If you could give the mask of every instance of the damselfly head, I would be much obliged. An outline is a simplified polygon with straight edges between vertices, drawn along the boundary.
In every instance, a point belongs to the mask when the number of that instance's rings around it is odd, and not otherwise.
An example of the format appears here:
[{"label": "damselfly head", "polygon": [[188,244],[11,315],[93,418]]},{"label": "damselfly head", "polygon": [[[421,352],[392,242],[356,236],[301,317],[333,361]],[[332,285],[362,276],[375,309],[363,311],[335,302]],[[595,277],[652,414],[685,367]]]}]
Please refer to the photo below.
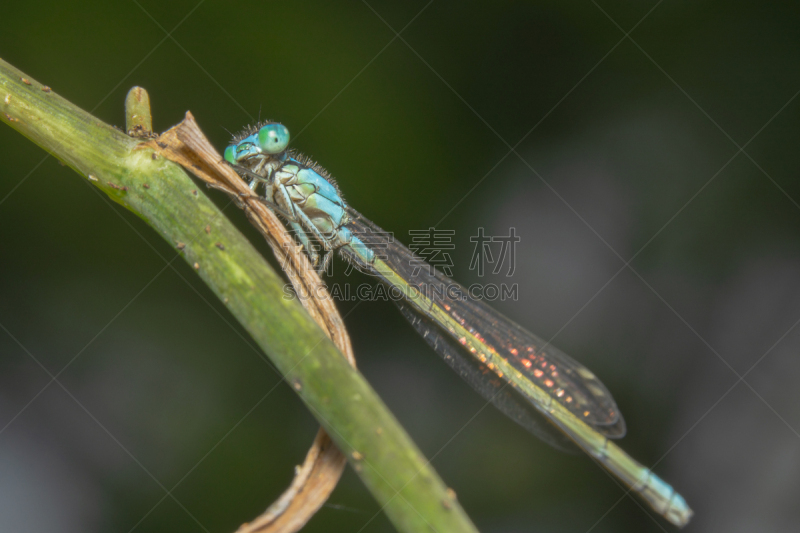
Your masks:
[{"label": "damselfly head", "polygon": [[284,125],[274,122],[269,122],[260,126],[257,130],[253,128],[248,135],[234,138],[234,142],[225,149],[224,159],[231,164],[240,164],[243,160],[256,155],[268,156],[280,154],[286,150],[290,139],[289,130]]}]

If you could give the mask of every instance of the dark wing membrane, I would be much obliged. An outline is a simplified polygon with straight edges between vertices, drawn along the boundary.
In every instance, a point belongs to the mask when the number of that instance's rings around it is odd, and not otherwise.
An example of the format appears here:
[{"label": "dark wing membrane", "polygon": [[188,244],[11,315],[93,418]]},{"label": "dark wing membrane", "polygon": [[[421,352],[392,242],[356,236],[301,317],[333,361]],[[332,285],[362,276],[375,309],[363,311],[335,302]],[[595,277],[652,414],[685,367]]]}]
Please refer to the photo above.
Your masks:
[{"label": "dark wing membrane", "polygon": [[[472,298],[465,288],[438,272],[367,219],[352,209],[348,209],[350,230],[369,247],[393,270],[459,323],[477,339],[508,361],[517,370],[581,420],[609,438],[619,438],[625,434],[625,423],[611,394],[593,373],[561,351],[512,322],[482,301]],[[466,350],[451,341],[446,349],[434,348],[479,392],[494,403],[509,416],[531,430],[518,416],[491,399],[497,390],[493,385],[484,383],[500,377],[478,363],[478,372],[487,374],[480,378],[476,374],[469,378],[446,357],[458,346],[457,352],[466,360],[475,358]],[[443,328],[436,328],[438,337],[460,341]],[[360,265],[362,270],[381,277],[370,265]],[[414,312],[406,302],[401,309],[407,317]],[[359,262],[345,247],[341,250],[349,260]],[[435,331],[426,325],[422,328],[414,324],[419,331]]]},{"label": "dark wing membrane", "polygon": [[537,410],[525,397],[499,377],[478,359],[474,357],[441,328],[431,320],[419,313],[405,299],[394,300],[403,315],[424,339],[456,373],[491,403],[510,418],[545,442],[556,448],[569,453],[579,453],[579,448],[569,438]]}]

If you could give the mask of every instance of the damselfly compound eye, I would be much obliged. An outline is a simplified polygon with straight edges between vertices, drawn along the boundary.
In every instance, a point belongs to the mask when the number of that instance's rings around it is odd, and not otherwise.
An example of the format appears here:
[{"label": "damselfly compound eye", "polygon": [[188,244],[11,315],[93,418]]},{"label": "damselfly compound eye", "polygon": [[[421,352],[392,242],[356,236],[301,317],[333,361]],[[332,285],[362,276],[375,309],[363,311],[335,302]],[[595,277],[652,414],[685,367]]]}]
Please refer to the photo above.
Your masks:
[{"label": "damselfly compound eye", "polygon": [[277,123],[273,123],[263,126],[258,133],[258,147],[264,152],[270,154],[277,154],[284,151],[288,145],[290,136],[287,128],[281,124]]},{"label": "damselfly compound eye", "polygon": [[231,164],[236,164],[236,145],[229,145],[224,152],[224,160]]}]

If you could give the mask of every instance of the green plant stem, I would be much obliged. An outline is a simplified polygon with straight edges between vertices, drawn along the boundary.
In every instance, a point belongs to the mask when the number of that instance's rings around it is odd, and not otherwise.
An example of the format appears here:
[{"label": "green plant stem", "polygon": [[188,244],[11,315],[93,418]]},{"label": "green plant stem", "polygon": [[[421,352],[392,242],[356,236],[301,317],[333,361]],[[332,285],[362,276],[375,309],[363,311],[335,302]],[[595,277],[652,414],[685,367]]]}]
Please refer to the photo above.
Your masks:
[{"label": "green plant stem", "polygon": [[155,155],[151,149],[134,150],[140,142],[105,124],[0,60],[0,118],[71,168],[118,203],[142,218],[178,251],[238,319],[281,372],[343,452],[397,529],[404,532],[468,532],[476,531],[461,507],[365,379],[351,366],[297,302],[283,298],[283,281],[178,165]]},{"label": "green plant stem", "polygon": [[140,87],[132,87],[126,95],[125,107],[126,113],[126,130],[129,135],[136,137],[148,137],[153,133],[151,112],[149,95],[147,91]]}]

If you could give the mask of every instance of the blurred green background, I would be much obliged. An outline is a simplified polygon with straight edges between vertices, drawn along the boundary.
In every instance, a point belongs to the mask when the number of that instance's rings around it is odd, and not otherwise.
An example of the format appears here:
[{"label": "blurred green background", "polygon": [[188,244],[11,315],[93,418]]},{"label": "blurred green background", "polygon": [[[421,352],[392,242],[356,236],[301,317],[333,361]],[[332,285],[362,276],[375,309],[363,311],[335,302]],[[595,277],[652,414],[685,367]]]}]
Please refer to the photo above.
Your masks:
[{"label": "blurred green background", "polygon": [[[697,513],[687,531],[797,531],[800,490],[800,327],[792,329],[800,317],[800,97],[800,6],[795,2],[493,2],[205,2],[140,0],[128,2],[20,2],[3,5],[0,57],[108,123],[124,126],[123,97],[134,84],[150,91],[156,130],[166,130],[190,110],[220,150],[233,132],[261,117],[283,121],[294,134],[293,146],[318,159],[337,179],[350,204],[407,244],[409,229],[454,229],[454,275],[462,282],[518,283],[520,299],[495,304],[501,311],[593,369],[613,393],[629,424],[623,447],[677,488]],[[5,125],[0,142],[0,531],[230,531],[258,514],[285,488],[317,430],[313,417],[254,351],[252,342],[185,263],[164,269],[173,250],[139,219],[101,197],[79,177]],[[446,481],[481,531],[670,531],[671,525],[643,510],[587,457],[564,455],[536,439],[489,406],[439,360],[388,302],[341,303],[361,369]],[[329,503],[305,528],[309,532],[393,530],[349,467]],[[514,228],[520,237],[512,281],[502,274],[481,279],[468,266],[479,227],[499,236]],[[265,254],[267,247],[238,211],[226,211]],[[50,369],[69,392],[52,383],[25,350]],[[367,278],[345,279],[338,261],[334,281],[360,283]]]}]

